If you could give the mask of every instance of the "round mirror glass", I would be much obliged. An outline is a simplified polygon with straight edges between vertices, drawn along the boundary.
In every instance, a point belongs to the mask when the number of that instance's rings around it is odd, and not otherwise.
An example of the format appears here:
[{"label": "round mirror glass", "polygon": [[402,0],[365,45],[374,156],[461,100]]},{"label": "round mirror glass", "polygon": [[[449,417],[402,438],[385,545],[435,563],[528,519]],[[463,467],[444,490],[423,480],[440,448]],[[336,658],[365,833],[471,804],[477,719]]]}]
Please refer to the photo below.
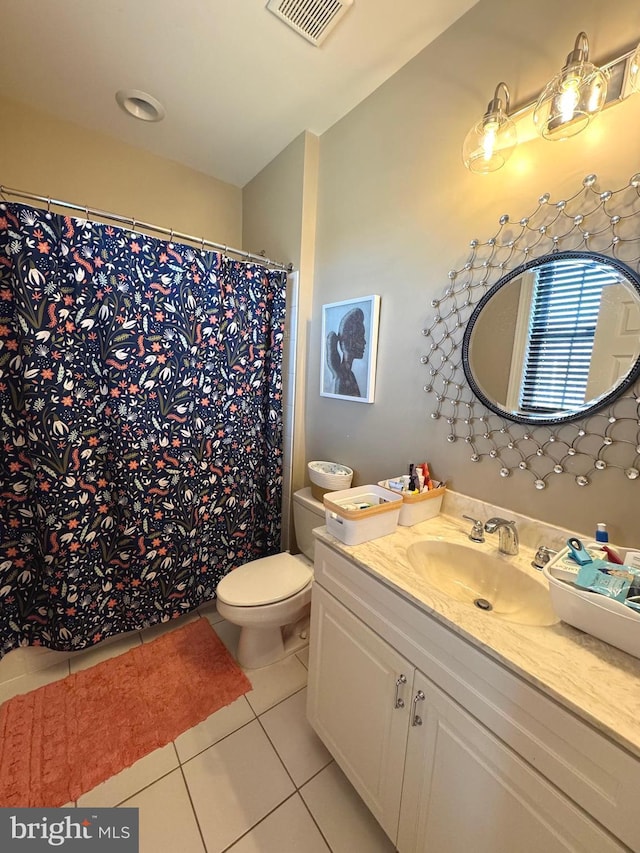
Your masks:
[{"label": "round mirror glass", "polygon": [[562,252],[533,260],[509,272],[485,294],[476,307],[466,328],[463,343],[463,366],[466,377],[476,396],[491,410],[513,421],[534,424],[554,424],[582,417],[606,405],[633,383],[640,373],[640,276],[621,261],[596,253]]}]

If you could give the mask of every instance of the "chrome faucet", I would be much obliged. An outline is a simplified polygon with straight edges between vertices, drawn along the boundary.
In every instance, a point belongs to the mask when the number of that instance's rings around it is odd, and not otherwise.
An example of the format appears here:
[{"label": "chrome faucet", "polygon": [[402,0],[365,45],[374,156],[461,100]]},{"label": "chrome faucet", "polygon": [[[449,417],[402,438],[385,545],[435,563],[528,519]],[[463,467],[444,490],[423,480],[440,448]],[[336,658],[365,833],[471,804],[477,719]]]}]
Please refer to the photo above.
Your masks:
[{"label": "chrome faucet", "polygon": [[499,536],[499,543],[498,547],[500,552],[509,555],[517,555],[519,551],[519,540],[515,521],[511,521],[498,517],[493,517],[485,522],[484,529],[489,535],[498,532]]}]

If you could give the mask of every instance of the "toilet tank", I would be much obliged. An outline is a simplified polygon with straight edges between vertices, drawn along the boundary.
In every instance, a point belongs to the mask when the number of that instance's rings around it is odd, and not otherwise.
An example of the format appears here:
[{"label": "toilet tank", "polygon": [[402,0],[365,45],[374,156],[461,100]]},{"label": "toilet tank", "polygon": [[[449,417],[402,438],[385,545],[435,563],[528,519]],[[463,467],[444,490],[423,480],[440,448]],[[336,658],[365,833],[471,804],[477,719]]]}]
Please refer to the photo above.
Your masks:
[{"label": "toilet tank", "polygon": [[312,534],[312,529],[325,525],[325,511],[323,503],[312,497],[311,488],[307,487],[293,493],[293,508],[294,526],[297,544],[304,555],[312,562],[314,561],[315,540]]}]

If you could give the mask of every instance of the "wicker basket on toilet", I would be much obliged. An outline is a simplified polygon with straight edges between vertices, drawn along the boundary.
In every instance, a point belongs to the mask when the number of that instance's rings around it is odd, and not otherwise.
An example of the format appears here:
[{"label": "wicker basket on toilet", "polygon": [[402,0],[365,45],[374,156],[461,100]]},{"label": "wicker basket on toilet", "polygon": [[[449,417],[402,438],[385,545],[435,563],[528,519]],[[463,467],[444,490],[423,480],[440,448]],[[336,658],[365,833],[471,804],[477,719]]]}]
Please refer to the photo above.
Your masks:
[{"label": "wicker basket on toilet", "polygon": [[346,466],[335,462],[319,461],[313,461],[308,463],[308,473],[311,484],[311,489],[313,497],[317,500],[322,501],[325,493],[332,491],[341,491],[350,487],[353,475],[353,470]]}]

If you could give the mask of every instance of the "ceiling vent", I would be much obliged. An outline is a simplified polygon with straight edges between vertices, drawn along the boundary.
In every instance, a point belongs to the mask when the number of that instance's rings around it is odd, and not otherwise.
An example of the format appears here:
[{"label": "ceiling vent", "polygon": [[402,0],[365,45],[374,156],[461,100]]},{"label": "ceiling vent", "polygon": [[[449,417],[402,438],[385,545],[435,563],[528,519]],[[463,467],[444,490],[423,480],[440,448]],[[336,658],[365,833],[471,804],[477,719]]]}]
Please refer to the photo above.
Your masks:
[{"label": "ceiling vent", "polygon": [[268,0],[267,8],[299,34],[316,46],[321,44],[343,16],[353,4],[354,0]]}]

